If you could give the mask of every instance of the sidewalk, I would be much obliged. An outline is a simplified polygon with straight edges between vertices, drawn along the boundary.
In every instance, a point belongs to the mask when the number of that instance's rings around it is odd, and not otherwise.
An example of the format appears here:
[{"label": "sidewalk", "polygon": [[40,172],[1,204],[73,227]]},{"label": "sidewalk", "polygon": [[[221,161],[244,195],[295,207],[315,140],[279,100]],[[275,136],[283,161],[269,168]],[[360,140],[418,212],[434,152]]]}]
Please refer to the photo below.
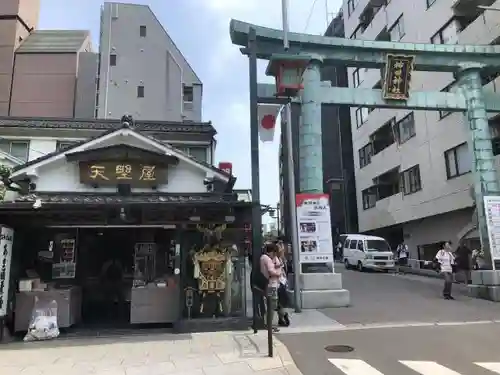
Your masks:
[{"label": "sidewalk", "polygon": [[11,344],[0,347],[0,375],[87,375],[91,374],[102,375],[227,375],[301,375],[286,348],[278,339],[274,338],[274,358],[267,357],[267,338],[265,330],[257,334],[242,332],[222,332],[185,335],[158,335],[127,337],[119,337],[112,339],[65,339],[43,342]]}]

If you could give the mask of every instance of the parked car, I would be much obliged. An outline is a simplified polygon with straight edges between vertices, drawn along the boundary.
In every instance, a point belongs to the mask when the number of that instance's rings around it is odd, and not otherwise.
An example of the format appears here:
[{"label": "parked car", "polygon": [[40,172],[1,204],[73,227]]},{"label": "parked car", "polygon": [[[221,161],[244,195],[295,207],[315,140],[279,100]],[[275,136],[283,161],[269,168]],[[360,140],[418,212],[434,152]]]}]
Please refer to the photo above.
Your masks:
[{"label": "parked car", "polygon": [[344,242],[343,251],[343,261],[346,269],[355,268],[360,271],[368,269],[387,271],[395,268],[394,256],[389,244],[385,239],[380,237],[356,234],[348,234]]}]

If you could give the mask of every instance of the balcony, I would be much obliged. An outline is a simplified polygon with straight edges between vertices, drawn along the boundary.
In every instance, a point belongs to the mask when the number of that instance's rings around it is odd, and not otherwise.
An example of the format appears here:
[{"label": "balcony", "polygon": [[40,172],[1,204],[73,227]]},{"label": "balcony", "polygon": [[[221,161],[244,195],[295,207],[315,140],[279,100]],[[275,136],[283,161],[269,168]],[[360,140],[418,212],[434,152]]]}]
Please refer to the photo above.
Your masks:
[{"label": "balcony", "polygon": [[387,26],[387,19],[384,7],[385,7],[385,0],[371,0],[361,14],[359,18],[360,22],[364,29],[363,35],[363,39],[371,40],[375,39],[375,36],[379,34],[382,29]]},{"label": "balcony", "polygon": [[452,5],[454,16],[458,23],[460,31],[464,30],[470,26],[475,20],[482,16],[485,10],[480,8],[482,6],[488,7],[493,5],[497,0],[456,0]]}]

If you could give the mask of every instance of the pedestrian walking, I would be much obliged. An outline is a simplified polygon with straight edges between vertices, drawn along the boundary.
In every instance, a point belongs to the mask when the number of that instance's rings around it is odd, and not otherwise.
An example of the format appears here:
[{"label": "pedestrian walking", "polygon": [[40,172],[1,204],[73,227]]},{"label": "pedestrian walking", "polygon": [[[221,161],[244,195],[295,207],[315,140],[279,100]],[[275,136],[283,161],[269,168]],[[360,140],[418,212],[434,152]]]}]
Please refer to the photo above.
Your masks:
[{"label": "pedestrian walking", "polygon": [[439,266],[439,272],[444,276],[443,298],[447,300],[452,300],[454,299],[451,294],[452,293],[453,275],[453,267],[455,264],[455,257],[451,249],[451,241],[441,242],[440,250],[437,253],[435,257],[436,262]]},{"label": "pedestrian walking", "polygon": [[408,264],[408,258],[409,252],[408,247],[403,241],[397,248],[396,250],[397,258],[398,269],[398,273],[404,273],[404,268],[402,267],[406,267]]},{"label": "pedestrian walking", "polygon": [[472,252],[470,248],[466,246],[462,241],[455,252],[456,256],[456,264],[457,272],[464,283],[465,284],[471,284],[471,276],[472,256]]}]

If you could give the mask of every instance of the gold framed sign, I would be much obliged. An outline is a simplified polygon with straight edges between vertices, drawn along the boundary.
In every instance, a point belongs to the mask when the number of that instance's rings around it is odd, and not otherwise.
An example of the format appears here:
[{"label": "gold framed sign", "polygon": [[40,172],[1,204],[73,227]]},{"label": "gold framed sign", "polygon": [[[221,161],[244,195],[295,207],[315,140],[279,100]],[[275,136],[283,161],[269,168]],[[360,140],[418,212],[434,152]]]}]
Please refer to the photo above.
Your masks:
[{"label": "gold framed sign", "polygon": [[156,165],[153,163],[142,163],[127,161],[96,161],[94,162],[80,162],[80,181],[85,184],[107,185],[128,184],[135,186],[154,186],[167,183],[167,171],[166,167]]},{"label": "gold framed sign", "polygon": [[383,99],[390,100],[409,100],[409,95],[411,79],[411,75],[414,68],[415,56],[389,54],[387,55],[383,91]]}]

